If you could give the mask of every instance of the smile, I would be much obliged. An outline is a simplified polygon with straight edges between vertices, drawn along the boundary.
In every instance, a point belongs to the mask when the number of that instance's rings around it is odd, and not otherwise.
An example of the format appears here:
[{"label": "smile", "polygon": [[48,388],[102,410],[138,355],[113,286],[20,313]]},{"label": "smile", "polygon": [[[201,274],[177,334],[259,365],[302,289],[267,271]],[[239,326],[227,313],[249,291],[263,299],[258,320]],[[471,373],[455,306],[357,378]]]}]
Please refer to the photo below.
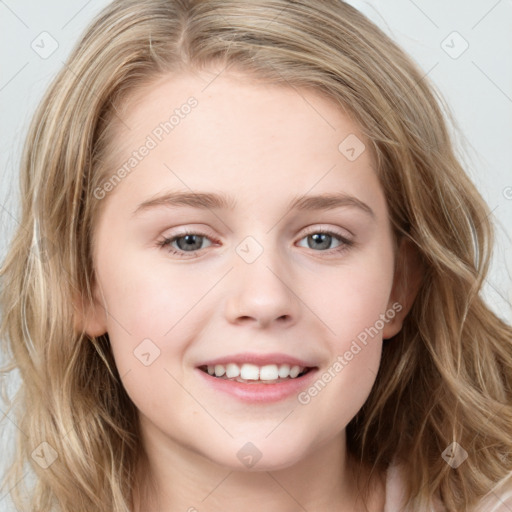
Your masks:
[{"label": "smile", "polygon": [[311,368],[296,365],[282,364],[269,364],[262,366],[246,363],[240,365],[236,363],[229,363],[225,365],[220,364],[214,365],[205,365],[200,368],[202,371],[221,379],[245,383],[256,382],[261,382],[270,384],[292,379],[300,378],[308,372]]}]

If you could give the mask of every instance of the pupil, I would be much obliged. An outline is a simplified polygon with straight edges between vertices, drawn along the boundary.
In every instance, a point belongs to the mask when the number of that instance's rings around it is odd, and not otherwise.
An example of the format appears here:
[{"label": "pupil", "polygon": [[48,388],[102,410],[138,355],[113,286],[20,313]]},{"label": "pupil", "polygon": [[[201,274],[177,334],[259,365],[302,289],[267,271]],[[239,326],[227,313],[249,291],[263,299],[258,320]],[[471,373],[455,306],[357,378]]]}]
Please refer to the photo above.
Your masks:
[{"label": "pupil", "polygon": [[[318,244],[319,242],[322,248],[328,248],[330,244],[331,235],[319,233],[317,233],[309,236]],[[323,243],[322,241],[323,238]]]},{"label": "pupil", "polygon": [[[177,241],[179,246],[181,245],[180,242],[181,240],[185,240],[185,247],[180,247],[180,249],[188,248],[192,248],[195,249],[195,247],[191,247],[194,245],[194,242],[197,246],[197,241],[194,241],[194,238],[198,236],[196,235],[183,235],[185,236],[179,238]],[[196,248],[200,248],[200,244],[199,242],[199,247]]]}]

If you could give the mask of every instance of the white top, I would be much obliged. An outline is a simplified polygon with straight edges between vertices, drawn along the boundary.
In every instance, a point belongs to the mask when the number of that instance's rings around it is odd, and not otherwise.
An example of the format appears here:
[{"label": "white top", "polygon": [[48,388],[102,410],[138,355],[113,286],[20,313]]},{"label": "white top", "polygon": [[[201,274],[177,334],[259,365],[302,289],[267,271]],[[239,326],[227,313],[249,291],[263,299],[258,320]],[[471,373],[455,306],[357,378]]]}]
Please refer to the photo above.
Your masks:
[{"label": "white top", "polygon": [[[384,510],[383,512],[413,512],[410,508],[404,509],[405,497],[403,470],[400,466],[393,464],[387,469],[386,484],[386,496]],[[472,510],[466,512],[512,512],[512,472],[508,478],[508,485],[502,485],[501,489],[490,493]],[[431,512],[446,512],[445,508],[439,500],[437,500]]]}]

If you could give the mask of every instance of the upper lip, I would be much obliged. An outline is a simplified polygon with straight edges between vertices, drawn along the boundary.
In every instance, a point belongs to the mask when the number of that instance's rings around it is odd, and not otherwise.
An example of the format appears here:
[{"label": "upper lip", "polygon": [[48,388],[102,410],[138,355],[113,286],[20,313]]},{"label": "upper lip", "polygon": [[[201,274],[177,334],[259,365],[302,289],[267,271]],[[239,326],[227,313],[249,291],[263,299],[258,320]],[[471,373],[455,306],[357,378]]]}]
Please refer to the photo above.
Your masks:
[{"label": "upper lip", "polygon": [[198,367],[203,366],[225,365],[230,363],[234,363],[240,365],[245,363],[252,364],[259,366],[263,366],[273,364],[280,365],[287,364],[291,366],[299,366],[305,368],[312,368],[316,366],[315,364],[286,354],[278,353],[259,354],[251,353],[240,353],[226,356],[202,362]]}]

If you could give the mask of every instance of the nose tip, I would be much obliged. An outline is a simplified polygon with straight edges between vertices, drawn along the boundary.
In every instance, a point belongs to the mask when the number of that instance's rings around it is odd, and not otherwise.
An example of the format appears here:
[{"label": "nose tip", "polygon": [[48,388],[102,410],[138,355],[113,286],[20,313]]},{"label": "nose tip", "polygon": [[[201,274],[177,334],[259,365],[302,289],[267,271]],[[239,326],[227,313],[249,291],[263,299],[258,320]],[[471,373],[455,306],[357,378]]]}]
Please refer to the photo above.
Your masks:
[{"label": "nose tip", "polygon": [[256,262],[250,265],[246,263],[237,275],[231,276],[235,283],[227,304],[226,316],[231,323],[248,324],[252,322],[263,328],[275,323],[281,325],[293,323],[299,313],[297,297],[286,281],[293,281],[290,277],[276,273],[268,265],[260,264],[263,262]]}]

